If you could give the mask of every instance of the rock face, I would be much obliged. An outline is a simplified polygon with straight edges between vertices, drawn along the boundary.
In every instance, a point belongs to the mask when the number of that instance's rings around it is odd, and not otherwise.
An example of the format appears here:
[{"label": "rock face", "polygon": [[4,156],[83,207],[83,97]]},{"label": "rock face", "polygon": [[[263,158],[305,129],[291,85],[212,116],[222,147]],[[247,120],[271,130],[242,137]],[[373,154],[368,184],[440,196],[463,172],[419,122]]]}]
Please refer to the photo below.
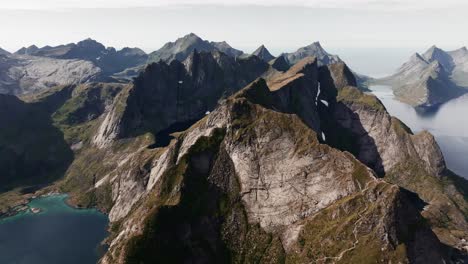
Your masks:
[{"label": "rock face", "polygon": [[33,46],[18,50],[15,54],[0,57],[0,93],[20,95],[33,93],[37,93],[58,85],[70,85],[89,82],[90,81],[104,81],[111,82],[117,79],[123,82],[128,82],[132,77],[137,75],[140,70],[145,64],[148,57],[146,53],[137,48],[127,48],[117,51],[111,47],[108,48],[92,39],[88,39],[80,42],[52,47],[48,46],[40,48]]},{"label": "rock face", "polygon": [[148,57],[146,53],[140,49],[136,48],[127,48],[117,51],[111,47],[107,48],[102,44],[92,39],[87,39],[76,43],[72,43],[55,47],[47,46],[40,48],[33,46],[21,49],[14,54],[21,55],[30,55],[42,57],[46,57],[60,59],[77,59],[91,62],[101,69],[104,73],[109,75],[120,72],[126,69],[145,64]]},{"label": "rock face", "polygon": [[194,51],[203,52],[220,51],[230,56],[237,57],[235,56],[243,55],[241,51],[234,49],[225,42],[210,42],[202,39],[193,33],[191,33],[180,38],[173,42],[166,43],[163,47],[156,51],[149,54],[149,62],[158,62],[161,60],[166,62],[170,62],[173,60],[183,61]]},{"label": "rock face", "polygon": [[252,54],[258,57],[264,61],[267,62],[269,62],[275,58],[268,50],[264,45],[261,45],[260,47],[255,50]]},{"label": "rock face", "polygon": [[402,65],[394,75],[378,80],[377,83],[391,84],[398,99],[413,106],[426,108],[439,105],[451,99],[459,96],[467,91],[464,88],[468,87],[468,53],[465,47],[454,51],[447,52],[433,46],[422,55],[417,53],[412,56],[409,61]]},{"label": "rock face", "polygon": [[[70,194],[72,204],[88,207],[95,206],[109,213],[110,225],[109,248],[100,263],[181,263],[185,262],[218,263],[463,263],[463,239],[468,236],[466,188],[467,182],[448,171],[434,138],[427,131],[414,135],[404,124],[389,115],[378,99],[357,89],[355,76],[344,63],[321,64],[317,58],[307,57],[282,72],[255,56],[234,58],[218,51],[193,52],[183,61],[175,60],[150,64],[131,85],[93,83],[52,88],[38,95],[23,97],[28,103],[23,105],[37,107],[62,134],[61,138],[73,152],[73,158],[57,188]],[[10,116],[4,116],[5,124],[10,124]],[[25,119],[12,117],[17,123]]]},{"label": "rock face", "polygon": [[150,131],[155,134],[172,125],[186,126],[202,117],[208,112],[213,110],[217,104],[219,99],[232,94],[268,70],[269,65],[254,56],[244,59],[235,59],[219,52],[194,52],[182,62],[176,60],[168,64],[161,62],[149,65],[146,69],[136,80],[125,101],[126,108],[122,111],[116,109],[110,112],[107,120],[113,119],[113,122],[105,122],[102,126],[102,134],[98,134],[95,140],[97,145],[103,146],[105,142],[109,142],[108,138],[119,138],[137,135],[143,131]]},{"label": "rock face", "polygon": [[3,56],[1,55],[5,56],[10,55],[10,52],[7,51],[1,48],[0,49],[0,56]]},{"label": "rock face", "polygon": [[[118,231],[101,263],[150,263],[155,261],[176,262],[195,260],[202,262],[312,262],[341,261],[345,263],[365,261],[376,258],[384,261],[422,263],[430,261],[441,262],[448,259],[438,239],[422,219],[413,199],[398,187],[376,178],[373,172],[350,154],[319,142],[317,133],[300,117],[301,107],[289,108],[293,93],[302,93],[311,103],[319,97],[319,84],[326,71],[320,70],[315,59],[309,59],[301,62],[291,70],[268,81],[260,79],[223,101],[214,111],[181,134],[166,148],[159,150],[140,150],[136,155],[146,154],[153,157],[144,163],[149,164],[141,176],[126,176],[125,171],[120,174],[127,181],[126,186],[139,186],[112,192],[121,197],[136,197],[127,193],[137,192],[140,202],[134,201],[131,212],[122,206],[123,200],[118,199],[111,212],[111,220],[118,223]],[[329,97],[342,81],[328,87],[323,80],[323,93]],[[307,109],[320,116],[318,108]],[[418,227],[411,230],[408,226]]]},{"label": "rock face", "polygon": [[20,56],[16,55],[9,57],[0,57],[0,93],[13,94],[19,95],[37,92],[48,89],[53,86],[71,84],[81,83],[96,79],[101,73],[101,69],[97,67],[88,61],[69,59],[66,60],[22,55]]},{"label": "rock face", "polygon": [[[444,243],[452,245],[460,245],[460,237],[467,236],[468,224],[464,216],[467,206],[466,198],[457,195],[453,196],[453,190],[458,189],[462,193],[467,183],[461,184],[457,183],[460,179],[447,170],[443,156],[432,135],[425,131],[415,134],[399,120],[390,116],[378,99],[373,96],[365,94],[353,87],[345,87],[338,90],[337,104],[326,110],[337,123],[332,125],[328,121],[322,128],[325,132],[330,134],[330,144],[353,153],[359,160],[371,168],[389,182],[393,183],[418,194],[425,204],[423,215],[432,223],[433,229]],[[341,131],[334,138],[333,131]],[[455,232],[461,236],[454,236]],[[322,112],[322,116],[328,116]],[[338,136],[339,140],[333,140]],[[445,228],[439,228],[446,224]]]}]

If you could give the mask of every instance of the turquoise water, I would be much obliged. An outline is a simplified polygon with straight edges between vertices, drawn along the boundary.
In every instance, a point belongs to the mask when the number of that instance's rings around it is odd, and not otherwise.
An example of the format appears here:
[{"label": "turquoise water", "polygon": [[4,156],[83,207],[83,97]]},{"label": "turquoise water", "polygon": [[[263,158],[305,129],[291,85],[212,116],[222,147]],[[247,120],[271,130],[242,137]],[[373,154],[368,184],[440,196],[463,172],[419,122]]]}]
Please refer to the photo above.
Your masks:
[{"label": "turquoise water", "polygon": [[96,263],[104,251],[100,243],[107,235],[106,229],[108,222],[107,216],[93,209],[76,209],[69,206],[65,203],[66,195],[54,195],[33,199],[28,205],[29,207],[38,208],[42,211],[35,214],[29,211],[20,213],[11,217],[0,219],[0,264],[7,264],[78,264]]}]

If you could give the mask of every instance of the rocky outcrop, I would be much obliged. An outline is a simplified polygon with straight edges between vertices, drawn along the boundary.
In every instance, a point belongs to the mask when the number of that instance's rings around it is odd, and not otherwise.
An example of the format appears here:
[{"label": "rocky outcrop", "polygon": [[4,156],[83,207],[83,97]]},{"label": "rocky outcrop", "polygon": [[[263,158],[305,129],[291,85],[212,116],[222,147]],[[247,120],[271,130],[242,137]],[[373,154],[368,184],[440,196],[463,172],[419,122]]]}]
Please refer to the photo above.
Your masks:
[{"label": "rocky outcrop", "polygon": [[255,50],[252,54],[253,55],[258,57],[261,59],[266,62],[269,62],[275,58],[268,50],[264,45],[261,45],[260,47]]}]

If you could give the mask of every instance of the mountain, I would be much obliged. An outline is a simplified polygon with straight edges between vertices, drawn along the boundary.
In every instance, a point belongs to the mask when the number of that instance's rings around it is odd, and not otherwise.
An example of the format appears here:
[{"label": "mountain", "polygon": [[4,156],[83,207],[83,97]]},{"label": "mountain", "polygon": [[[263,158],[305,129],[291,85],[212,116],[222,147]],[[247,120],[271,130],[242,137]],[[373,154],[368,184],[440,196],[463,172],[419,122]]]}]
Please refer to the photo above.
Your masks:
[{"label": "mountain", "polygon": [[[302,61],[286,72],[278,74],[266,80],[258,79],[219,104],[215,109],[184,132],[173,134],[175,138],[167,147],[153,149],[141,148],[120,166],[137,166],[143,170],[117,169],[118,185],[113,183],[115,193],[119,193],[109,215],[116,233],[101,263],[150,263],[156,260],[167,262],[183,262],[189,259],[204,262],[235,262],[241,259],[250,262],[271,260],[276,263],[282,260],[306,263],[329,257],[342,260],[346,263],[372,258],[413,263],[448,261],[448,254],[423,217],[429,218],[442,238],[446,238],[450,231],[439,227],[447,216],[450,228],[466,233],[466,223],[459,210],[467,210],[466,200],[456,197],[448,215],[438,214],[454,191],[450,177],[444,174],[444,161],[434,140],[427,132],[414,135],[399,121],[388,114],[378,99],[349,86],[356,81],[343,64],[319,67],[316,60],[310,58]],[[409,192],[386,181],[398,182],[413,191],[421,193],[423,201]],[[378,180],[371,167],[386,175]],[[425,212],[421,217],[421,204],[430,203]],[[411,181],[410,174],[418,176],[418,184]],[[353,151],[354,155],[337,150]],[[383,125],[372,120],[383,120]],[[447,181],[450,187],[443,187]]]},{"label": "mountain", "polygon": [[291,67],[284,56],[282,55],[281,55],[276,58],[272,59],[269,63],[273,68],[279,71],[286,71]]},{"label": "mountain", "polygon": [[31,55],[38,50],[40,49],[36,46],[34,45],[32,45],[28,47],[24,47],[20,49],[13,54],[17,55]]},{"label": "mountain", "polygon": [[336,55],[332,55],[325,51],[319,42],[315,42],[307,46],[300,48],[296,51],[291,53],[285,53],[284,55],[287,59],[291,65],[296,63],[302,59],[306,57],[313,56],[317,57],[318,61],[320,65],[326,65],[343,61]]},{"label": "mountain", "polygon": [[[291,53],[283,53],[277,58],[284,57],[289,65],[293,65],[302,59],[311,56],[315,56],[318,60],[319,65],[328,65],[343,62],[339,57],[339,56],[328,53],[321,45],[319,42],[315,42],[307,46],[300,48],[296,51]],[[368,89],[369,77],[353,72],[354,75],[357,82],[357,87],[364,91],[369,91]],[[282,65],[280,68],[285,69]],[[280,63],[284,65],[283,61]]]},{"label": "mountain", "polygon": [[221,42],[210,42],[210,43],[215,49],[224,53],[232,57],[237,57],[242,55],[243,53],[242,51],[232,48],[227,42],[223,41]]},{"label": "mountain", "polygon": [[268,70],[270,66],[256,57],[250,57],[243,59],[236,59],[218,51],[208,52],[193,51],[183,62],[176,60],[169,63],[161,62],[150,64],[145,70],[135,81],[124,104],[128,106],[124,111],[117,109],[111,111],[106,119],[111,120],[120,120],[117,125],[110,123],[104,122],[95,138],[96,145],[103,146],[109,143],[112,139],[133,136],[143,131],[150,131],[156,134],[165,128],[190,123],[203,117],[205,113],[213,110],[221,98],[232,94]]},{"label": "mountain", "polygon": [[262,59],[263,61],[268,62],[274,59],[275,58],[268,50],[264,45],[261,45],[260,47],[255,50],[252,54]]},{"label": "mountain", "polygon": [[159,62],[160,60],[168,62],[175,60],[182,61],[186,59],[194,50],[201,51],[209,52],[214,51],[220,51],[226,53],[227,55],[235,57],[243,54],[243,52],[238,50],[234,49],[225,42],[210,42],[202,39],[193,33],[188,34],[183,37],[179,38],[174,42],[170,42],[166,43],[163,47],[156,51],[149,54],[148,62]]},{"label": "mountain", "polygon": [[91,62],[82,60],[70,59],[56,59],[44,57],[21,55],[14,55],[6,57],[0,57],[0,93],[21,95],[46,90],[54,86],[81,83],[96,79],[98,79],[101,73],[101,69],[97,67]]},{"label": "mountain", "polygon": [[117,73],[126,69],[146,63],[147,58],[147,54],[139,48],[125,48],[118,51],[111,47],[107,48],[102,44],[92,39],[87,39],[76,43],[72,43],[65,45],[61,45],[53,47],[49,46],[38,48],[35,45],[28,48],[23,48],[15,53],[19,55],[28,55],[61,59],[76,59],[90,61],[100,68],[106,74],[110,74]]},{"label": "mountain", "polygon": [[466,92],[465,88],[468,88],[468,52],[465,47],[454,51],[447,52],[435,46],[431,46],[423,55],[416,53],[391,76],[375,81],[381,83],[392,85],[394,92],[398,99],[415,107],[420,107],[425,108],[439,105],[449,100],[459,96]]},{"label": "mountain", "polygon": [[1,48],[0,49],[0,56],[3,56],[1,55],[5,56],[10,55],[10,52],[7,51]]},{"label": "mountain", "polygon": [[124,48],[118,51],[111,47],[107,48],[97,41],[90,39],[86,39],[75,44],[75,43],[53,47],[47,46],[40,48],[33,46],[21,49],[6,58],[0,58],[0,93],[21,95],[40,92],[57,85],[64,85],[84,83],[89,81],[124,82],[128,82],[141,71],[146,63],[148,56],[145,52],[137,48]]},{"label": "mountain", "polygon": [[[434,137],[426,131],[415,134],[399,120],[391,116],[376,96],[359,91],[354,73],[342,62],[323,65],[317,57],[305,57],[287,69],[279,70],[255,56],[235,58],[218,51],[194,51],[183,60],[161,61],[149,64],[131,83],[88,83],[55,87],[23,97],[23,102],[12,96],[5,97],[22,107],[13,107],[5,103],[0,115],[3,134],[11,127],[16,130],[7,133],[9,142],[29,142],[28,148],[39,151],[56,150],[53,146],[65,143],[72,152],[72,160],[65,163],[62,177],[49,186],[35,185],[34,191],[27,191],[32,184],[46,184],[51,181],[12,184],[11,178],[5,180],[8,192],[0,192],[0,211],[4,211],[23,200],[25,191],[35,196],[52,191],[68,193],[70,204],[82,207],[95,207],[109,214],[109,236],[105,242],[110,246],[99,263],[178,263],[189,262],[212,263],[322,263],[331,262],[354,263],[463,263],[467,261],[466,248],[468,203],[468,182],[449,171]],[[23,164],[9,163],[8,167],[0,163],[0,171],[18,171]],[[62,134],[43,143],[39,135],[54,135],[49,128]],[[51,155],[38,154],[33,160],[46,163]],[[30,117],[32,126],[22,125]],[[24,112],[23,108],[32,109],[35,114]]]}]

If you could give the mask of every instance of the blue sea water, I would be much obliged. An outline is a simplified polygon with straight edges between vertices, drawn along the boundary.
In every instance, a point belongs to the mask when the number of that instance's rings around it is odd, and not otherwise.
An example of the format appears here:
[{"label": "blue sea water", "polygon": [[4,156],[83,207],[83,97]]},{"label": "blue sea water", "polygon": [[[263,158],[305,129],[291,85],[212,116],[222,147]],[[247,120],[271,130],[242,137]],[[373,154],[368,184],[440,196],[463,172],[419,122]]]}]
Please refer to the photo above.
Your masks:
[{"label": "blue sea water", "polygon": [[79,264],[96,263],[104,251],[101,241],[108,235],[106,229],[108,222],[107,216],[94,209],[75,209],[66,204],[67,195],[53,195],[34,199],[27,205],[31,208],[37,208],[42,211],[35,214],[28,210],[11,217],[0,219],[0,264]]}]

